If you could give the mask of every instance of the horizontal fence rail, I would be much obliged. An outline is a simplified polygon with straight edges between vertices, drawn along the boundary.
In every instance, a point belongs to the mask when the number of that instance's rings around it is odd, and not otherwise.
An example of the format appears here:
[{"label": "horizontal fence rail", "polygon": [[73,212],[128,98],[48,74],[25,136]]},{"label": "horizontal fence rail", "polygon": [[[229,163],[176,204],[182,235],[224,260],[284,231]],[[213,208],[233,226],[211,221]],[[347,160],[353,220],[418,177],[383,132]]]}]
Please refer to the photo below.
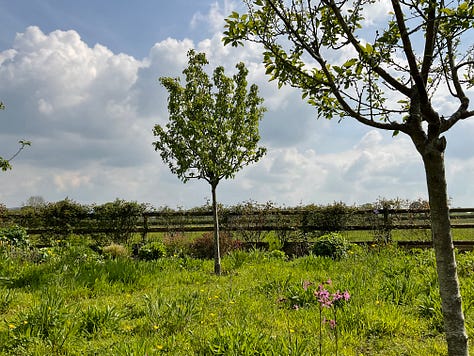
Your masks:
[{"label": "horizontal fence rail", "polygon": [[[381,231],[387,234],[395,230],[430,230],[430,217],[429,210],[423,209],[388,209],[372,210],[352,208],[339,211],[324,209],[274,209],[251,211],[221,211],[219,215],[221,231],[279,231],[283,232],[300,231],[306,232],[319,231]],[[207,232],[213,230],[212,211],[149,211],[139,215],[127,217],[129,223],[125,225],[121,219],[116,220],[111,219],[106,221],[93,214],[88,214],[69,221],[66,216],[50,222],[51,226],[41,226],[41,219],[31,214],[26,216],[16,212],[11,212],[6,216],[0,217],[0,224],[4,225],[14,223],[24,227],[31,234],[50,233],[61,230],[78,234],[115,233],[127,226],[128,232],[142,234],[145,238],[148,233],[161,232]],[[451,226],[456,229],[474,229],[474,208],[454,208],[450,210]]]}]

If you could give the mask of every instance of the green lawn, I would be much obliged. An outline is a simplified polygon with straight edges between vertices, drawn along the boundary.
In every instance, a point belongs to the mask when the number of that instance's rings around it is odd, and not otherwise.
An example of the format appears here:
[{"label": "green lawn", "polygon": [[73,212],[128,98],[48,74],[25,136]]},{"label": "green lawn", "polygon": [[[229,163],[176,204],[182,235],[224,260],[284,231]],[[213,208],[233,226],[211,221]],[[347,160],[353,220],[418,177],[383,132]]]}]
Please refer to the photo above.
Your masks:
[{"label": "green lawn", "polygon": [[[320,347],[323,355],[336,355],[336,344],[338,355],[444,355],[446,351],[441,318],[433,254],[431,250],[406,252],[390,247],[370,249],[356,248],[344,259],[337,261],[327,258],[310,256],[289,260],[274,252],[235,252],[223,258],[224,275],[219,277],[212,274],[213,262],[185,257],[169,257],[154,261],[140,261],[129,258],[105,259],[85,246],[62,246],[30,252],[13,251],[6,247],[0,248],[0,355],[302,355],[319,355]],[[474,317],[474,252],[458,255],[460,273],[468,332],[472,336]],[[313,292],[320,283],[332,279],[331,292],[348,290],[351,299],[335,308],[321,308]],[[334,330],[322,319],[337,321]],[[305,292],[303,285],[306,280],[313,283]]]}]

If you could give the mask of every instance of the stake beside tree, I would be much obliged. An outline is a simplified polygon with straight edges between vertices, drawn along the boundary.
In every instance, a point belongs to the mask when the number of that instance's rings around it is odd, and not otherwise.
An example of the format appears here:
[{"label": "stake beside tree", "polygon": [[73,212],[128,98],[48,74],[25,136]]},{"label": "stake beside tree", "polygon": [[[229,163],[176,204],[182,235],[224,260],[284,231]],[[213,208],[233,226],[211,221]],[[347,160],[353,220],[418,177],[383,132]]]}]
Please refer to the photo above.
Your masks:
[{"label": "stake beside tree", "polygon": [[265,109],[262,105],[263,99],[258,96],[258,87],[254,84],[248,89],[247,77],[248,71],[243,63],[235,65],[238,71],[232,78],[225,76],[223,67],[219,66],[214,70],[212,81],[204,70],[204,66],[208,64],[205,54],[189,50],[188,55],[188,66],[183,72],[186,84],[182,86],[179,78],[161,77],[160,82],[169,92],[168,105],[169,121],[164,128],[159,125],[155,126],[153,131],[158,140],[153,143],[156,151],[160,151],[161,158],[184,183],[193,178],[206,180],[211,185],[214,226],[214,251],[215,259],[214,270],[217,275],[221,274],[221,262],[219,242],[219,228],[216,189],[221,180],[231,178],[245,166],[258,161],[266,152],[265,148],[258,146],[259,138],[259,122],[263,117]]}]

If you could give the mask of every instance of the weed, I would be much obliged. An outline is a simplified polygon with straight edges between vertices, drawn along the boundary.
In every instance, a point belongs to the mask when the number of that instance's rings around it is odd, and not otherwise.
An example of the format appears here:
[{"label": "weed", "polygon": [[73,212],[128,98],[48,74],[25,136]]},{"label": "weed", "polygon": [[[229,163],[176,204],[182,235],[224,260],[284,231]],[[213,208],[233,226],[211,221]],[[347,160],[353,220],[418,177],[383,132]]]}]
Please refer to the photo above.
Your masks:
[{"label": "weed", "polygon": [[198,294],[194,293],[188,296],[184,296],[178,299],[166,300],[161,296],[153,298],[149,295],[145,295],[144,300],[147,319],[150,325],[150,329],[155,331],[159,330],[166,335],[171,335],[182,330],[184,328],[198,316],[199,312],[197,306]]},{"label": "weed", "polygon": [[[218,278],[209,272],[214,261],[173,256],[151,261],[132,259],[104,259],[87,247],[66,243],[54,247],[55,256],[36,264],[22,257],[11,255],[0,259],[0,276],[5,285],[0,288],[0,302],[3,306],[2,319],[6,321],[0,324],[0,355],[75,355],[90,354],[143,355],[147,354],[206,355],[214,354],[241,355],[263,354],[272,355],[318,355],[320,340],[318,336],[321,329],[323,355],[335,355],[337,330],[337,352],[342,355],[446,355],[437,287],[434,254],[429,251],[406,252],[394,246],[384,246],[377,249],[361,248],[342,260],[312,255],[287,260],[259,250],[233,252],[223,257],[223,265],[231,272]],[[474,274],[469,272],[473,252],[466,252],[459,256],[460,278],[467,328],[474,318]],[[349,304],[326,307],[323,302],[326,289],[332,303],[337,287],[351,292]],[[326,283],[318,284],[328,276],[333,276],[332,287]],[[306,280],[316,281],[316,284],[302,284]]]},{"label": "weed", "polygon": [[235,328],[229,329],[222,329],[218,328],[213,336],[201,346],[200,355],[240,355],[244,356],[253,355],[259,355],[272,354],[271,345],[267,336],[255,330]]}]

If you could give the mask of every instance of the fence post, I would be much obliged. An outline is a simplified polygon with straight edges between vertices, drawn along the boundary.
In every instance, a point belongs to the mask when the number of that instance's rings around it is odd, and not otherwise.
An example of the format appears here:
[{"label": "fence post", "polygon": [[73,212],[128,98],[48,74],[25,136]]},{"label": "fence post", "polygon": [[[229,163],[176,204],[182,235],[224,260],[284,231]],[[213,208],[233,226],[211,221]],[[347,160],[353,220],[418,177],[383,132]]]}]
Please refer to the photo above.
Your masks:
[{"label": "fence post", "polygon": [[383,235],[384,243],[388,243],[392,241],[391,234],[391,223],[389,207],[388,208],[387,206],[383,208]]},{"label": "fence post", "polygon": [[148,218],[146,214],[147,213],[142,213],[143,219],[143,225],[142,238],[142,242],[145,242],[147,237],[148,223]]}]

